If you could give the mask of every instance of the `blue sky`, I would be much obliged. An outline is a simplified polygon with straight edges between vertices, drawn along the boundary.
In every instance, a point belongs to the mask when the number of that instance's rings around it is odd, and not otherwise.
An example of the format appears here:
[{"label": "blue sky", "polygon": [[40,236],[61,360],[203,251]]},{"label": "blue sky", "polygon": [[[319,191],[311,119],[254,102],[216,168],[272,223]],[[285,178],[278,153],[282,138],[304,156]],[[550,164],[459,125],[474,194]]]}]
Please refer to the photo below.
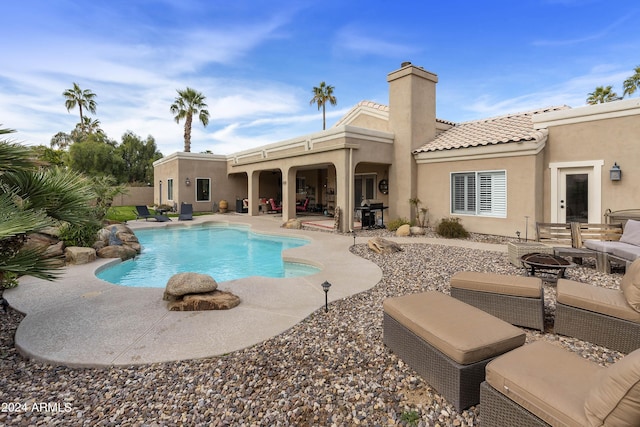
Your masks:
[{"label": "blue sky", "polygon": [[47,144],[58,131],[70,132],[78,121],[78,110],[66,111],[62,92],[75,82],[97,94],[97,117],[108,136],[118,142],[128,129],[143,138],[152,135],[164,156],[183,149],[183,123],[176,124],[169,110],[178,90],[190,86],[206,95],[211,118],[208,128],[193,124],[192,152],[210,151],[220,155],[319,131],[322,127],[321,111],[309,104],[312,87],[323,81],[334,86],[338,105],[327,110],[327,127],[332,125],[361,99],[388,104],[387,74],[407,60],[438,75],[437,117],[452,121],[466,121],[554,105],[584,106],[587,94],[600,85],[610,85],[622,96],[622,83],[640,63],[640,5],[637,0],[431,1],[326,0],[322,1],[75,0],[22,0],[3,4],[3,36],[0,45],[0,125],[17,130],[12,139],[30,145]]}]

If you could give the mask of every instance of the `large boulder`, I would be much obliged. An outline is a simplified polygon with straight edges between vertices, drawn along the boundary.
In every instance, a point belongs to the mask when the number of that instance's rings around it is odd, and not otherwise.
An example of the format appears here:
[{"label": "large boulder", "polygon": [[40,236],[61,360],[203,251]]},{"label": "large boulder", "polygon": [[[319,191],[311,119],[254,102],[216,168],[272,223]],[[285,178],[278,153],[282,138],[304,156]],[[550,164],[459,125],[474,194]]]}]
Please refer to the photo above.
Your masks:
[{"label": "large boulder", "polygon": [[[124,224],[113,224],[105,227],[98,231],[97,236],[97,240],[93,247],[97,252],[99,257],[112,258],[116,258],[123,254],[131,258],[141,252],[141,246],[137,237],[131,229]],[[114,249],[104,250],[109,247],[123,247],[127,249],[119,250]],[[131,249],[136,253],[132,256],[129,255]],[[113,256],[114,253],[119,256]],[[101,253],[106,254],[101,256]]]},{"label": "large boulder", "polygon": [[281,225],[283,228],[292,229],[301,229],[302,227],[302,223],[300,220],[296,219],[291,219]]},{"label": "large boulder", "polygon": [[97,251],[97,256],[101,258],[119,258],[124,261],[125,260],[133,258],[137,255],[137,251],[129,246],[121,245],[123,246],[106,246],[98,250]]},{"label": "large boulder", "polygon": [[411,235],[425,235],[426,233],[424,228],[422,227],[416,226],[412,226],[414,227],[410,227],[410,231]]},{"label": "large boulder", "polygon": [[214,291],[205,293],[185,295],[182,299],[175,301],[171,301],[168,305],[170,311],[187,311],[210,310],[226,310],[236,307],[240,302],[240,298],[232,293],[223,291],[216,290]]},{"label": "large boulder", "polygon": [[410,229],[410,225],[408,224],[402,224],[396,231],[396,236],[408,236],[411,234]]},{"label": "large boulder", "polygon": [[96,258],[96,253],[95,249],[91,248],[83,247],[67,247],[65,250],[65,256],[67,264],[73,264],[77,265],[84,264],[94,261]]},{"label": "large boulder", "polygon": [[373,251],[379,254],[384,254],[397,252],[403,249],[397,244],[391,241],[378,237],[374,237],[368,241],[368,247]]},{"label": "large boulder", "polygon": [[186,272],[182,273],[178,273],[172,276],[167,283],[164,294],[163,299],[167,301],[175,301],[188,294],[201,294],[215,291],[217,288],[217,282],[211,276],[203,274],[191,272]]}]

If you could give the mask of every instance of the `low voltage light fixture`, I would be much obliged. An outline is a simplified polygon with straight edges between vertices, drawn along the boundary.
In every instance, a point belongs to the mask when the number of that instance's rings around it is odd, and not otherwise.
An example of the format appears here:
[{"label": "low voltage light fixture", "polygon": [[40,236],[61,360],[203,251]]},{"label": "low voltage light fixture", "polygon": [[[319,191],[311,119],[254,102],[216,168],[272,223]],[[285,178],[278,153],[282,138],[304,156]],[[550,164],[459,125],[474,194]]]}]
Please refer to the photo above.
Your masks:
[{"label": "low voltage light fixture", "polygon": [[186,186],[190,186],[191,182],[189,178],[190,177],[186,177],[185,182]]},{"label": "low voltage light fixture", "polygon": [[621,169],[617,164],[615,161],[614,164],[611,168],[610,171],[610,180],[613,181],[620,181],[621,179],[622,173]]},{"label": "low voltage light fixture", "polygon": [[321,286],[322,286],[323,290],[325,293],[325,313],[328,312],[328,292],[331,285],[328,281],[324,281],[326,282],[323,282]]}]

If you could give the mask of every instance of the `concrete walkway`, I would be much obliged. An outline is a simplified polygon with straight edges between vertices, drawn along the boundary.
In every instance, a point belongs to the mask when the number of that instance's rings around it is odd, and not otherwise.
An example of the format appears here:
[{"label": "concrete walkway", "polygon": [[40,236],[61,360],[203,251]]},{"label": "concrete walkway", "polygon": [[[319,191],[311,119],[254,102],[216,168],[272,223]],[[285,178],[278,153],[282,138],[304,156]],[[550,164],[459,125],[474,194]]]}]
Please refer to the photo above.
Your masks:
[{"label": "concrete walkway", "polygon": [[[306,262],[322,268],[320,272],[311,276],[281,279],[254,277],[219,283],[219,289],[231,291],[240,297],[242,302],[238,307],[225,311],[169,312],[162,298],[163,288],[133,288],[110,284],[95,277],[96,270],[119,261],[101,259],[86,265],[66,267],[60,280],[49,282],[31,277],[21,277],[19,287],[3,292],[11,306],[27,315],[17,329],[15,340],[17,349],[27,357],[46,362],[71,366],[105,366],[143,364],[207,357],[224,354],[259,343],[288,329],[325,304],[321,284],[326,280],[330,282],[329,301],[335,301],[369,289],[380,281],[382,273],[378,266],[350,253],[349,248],[353,243],[353,237],[329,233],[300,230],[287,230],[280,228],[281,218],[266,215],[254,216],[228,214],[193,217],[195,221],[162,223],[151,221],[133,221],[129,223],[132,230],[153,227],[195,226],[210,221],[249,225],[253,231],[307,238],[311,244],[285,251],[283,255],[286,261]],[[505,252],[506,246],[444,239],[414,238],[392,238],[399,243],[426,243],[447,244]],[[369,237],[356,237],[356,243],[366,243]]]}]

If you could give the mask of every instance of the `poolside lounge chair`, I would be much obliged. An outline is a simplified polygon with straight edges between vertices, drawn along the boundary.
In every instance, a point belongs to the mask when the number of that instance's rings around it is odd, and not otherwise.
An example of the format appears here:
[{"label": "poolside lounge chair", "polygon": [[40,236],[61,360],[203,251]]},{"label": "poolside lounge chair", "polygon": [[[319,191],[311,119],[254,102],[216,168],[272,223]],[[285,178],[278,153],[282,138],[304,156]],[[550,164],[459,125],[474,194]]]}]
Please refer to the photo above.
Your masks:
[{"label": "poolside lounge chair", "polygon": [[151,214],[147,206],[145,205],[136,205],[136,215],[137,215],[136,219],[145,218],[145,221],[151,218],[157,219],[155,221],[161,222],[172,221],[169,217],[165,215]]},{"label": "poolside lounge chair", "polygon": [[301,205],[297,205],[296,207],[296,211],[299,212],[306,212],[308,209],[309,202],[309,198],[306,198],[303,204]]},{"label": "poolside lounge chair", "polygon": [[276,204],[273,198],[270,198],[269,201],[268,213],[278,212],[282,212],[282,207],[280,206],[276,206]]},{"label": "poolside lounge chair", "polygon": [[192,220],[193,218],[193,209],[192,204],[182,203],[181,204],[179,217],[179,221],[184,220]]}]

